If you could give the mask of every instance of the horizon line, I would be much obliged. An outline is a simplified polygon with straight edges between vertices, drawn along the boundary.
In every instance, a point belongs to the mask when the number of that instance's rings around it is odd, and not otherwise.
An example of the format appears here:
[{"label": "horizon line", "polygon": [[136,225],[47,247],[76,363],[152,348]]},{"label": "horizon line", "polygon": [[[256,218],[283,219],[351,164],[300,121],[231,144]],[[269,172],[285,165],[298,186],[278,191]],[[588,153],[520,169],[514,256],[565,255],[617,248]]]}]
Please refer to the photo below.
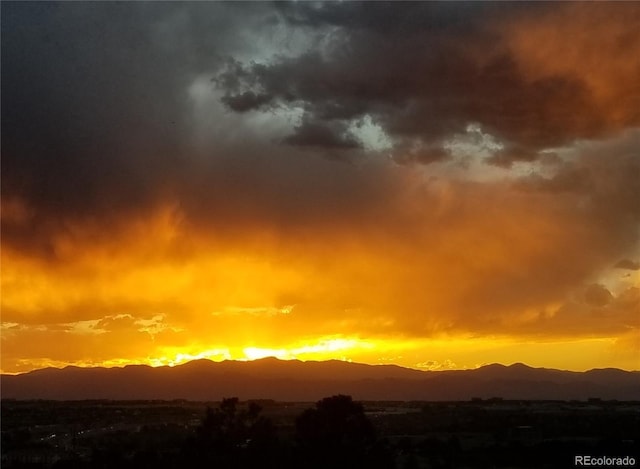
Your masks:
[{"label": "horizon line", "polygon": [[68,368],[89,369],[122,369],[133,366],[153,368],[174,368],[196,362],[227,363],[225,362],[246,363],[274,360],[280,362],[318,363],[341,362],[348,364],[371,366],[371,367],[392,366],[414,371],[425,372],[472,371],[491,366],[502,366],[506,368],[520,365],[531,369],[548,370],[576,373],[585,373],[600,370],[615,370],[634,373],[640,371],[640,369],[628,369],[613,367],[596,367],[583,370],[564,369],[540,366],[533,366],[523,362],[516,361],[509,363],[500,362],[484,363],[472,368],[455,368],[427,369],[401,365],[394,363],[383,363],[373,364],[336,358],[323,360],[292,358],[283,358],[275,356],[266,356],[252,359],[248,358],[215,360],[207,357],[198,358],[178,363],[161,364],[155,365],[149,363],[139,362],[109,365],[101,364],[85,364],[69,363],[62,366],[47,366],[19,372],[0,371],[0,376],[17,376],[48,369],[57,370],[63,370]]}]

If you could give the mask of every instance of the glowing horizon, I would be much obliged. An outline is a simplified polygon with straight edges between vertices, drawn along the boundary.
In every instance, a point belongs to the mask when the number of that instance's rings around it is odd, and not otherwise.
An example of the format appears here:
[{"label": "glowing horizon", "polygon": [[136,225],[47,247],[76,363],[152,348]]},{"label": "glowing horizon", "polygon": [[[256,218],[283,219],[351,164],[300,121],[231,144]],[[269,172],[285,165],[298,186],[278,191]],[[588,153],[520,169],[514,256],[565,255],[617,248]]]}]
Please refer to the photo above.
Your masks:
[{"label": "glowing horizon", "polygon": [[[147,365],[152,367],[175,366],[202,359],[218,362],[225,361],[251,361],[266,358],[276,358],[280,360],[317,361],[336,360],[374,365],[392,364],[424,371],[462,370],[478,368],[489,364],[500,363],[507,366],[514,363],[522,363],[535,368],[551,368],[572,371],[586,371],[596,368],[616,368],[614,362],[592,366],[593,354],[604,353],[615,344],[615,338],[607,338],[561,341],[546,343],[520,343],[507,338],[486,340],[448,339],[421,341],[400,341],[393,343],[364,341],[340,338],[326,338],[313,344],[305,345],[297,344],[291,347],[272,348],[255,346],[205,349],[187,346],[179,351],[171,348],[163,348],[162,355],[130,358],[113,358],[100,361],[83,360],[75,361],[38,360],[21,362],[21,366],[31,366],[31,369],[14,371],[0,370],[4,374],[19,374],[42,368],[62,368],[66,366],[111,368],[132,365]],[[583,360],[572,367],[564,367],[559,359],[535,359],[538,354],[550,345],[555,350],[573,352],[580,351]],[[505,350],[517,350],[521,359],[501,360]],[[450,358],[433,359],[417,363],[419,356],[456,357],[457,363]],[[477,354],[482,361],[469,362],[469,356]],[[423,354],[423,349],[438,350],[432,354]]]}]

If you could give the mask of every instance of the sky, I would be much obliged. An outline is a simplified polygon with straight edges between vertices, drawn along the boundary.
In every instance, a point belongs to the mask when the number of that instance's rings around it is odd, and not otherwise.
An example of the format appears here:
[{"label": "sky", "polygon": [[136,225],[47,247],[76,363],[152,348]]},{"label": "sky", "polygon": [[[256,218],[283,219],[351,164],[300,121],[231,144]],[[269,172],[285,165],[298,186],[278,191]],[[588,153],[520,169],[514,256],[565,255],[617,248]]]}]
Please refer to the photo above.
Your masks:
[{"label": "sky", "polygon": [[574,370],[610,367],[640,370],[640,4],[634,2],[498,3],[479,2],[337,3],[1,2],[1,372],[18,373],[49,366],[176,365],[197,358],[248,360],[267,356],[305,360],[339,359],[374,364],[394,364],[426,370],[467,369],[495,362]]}]

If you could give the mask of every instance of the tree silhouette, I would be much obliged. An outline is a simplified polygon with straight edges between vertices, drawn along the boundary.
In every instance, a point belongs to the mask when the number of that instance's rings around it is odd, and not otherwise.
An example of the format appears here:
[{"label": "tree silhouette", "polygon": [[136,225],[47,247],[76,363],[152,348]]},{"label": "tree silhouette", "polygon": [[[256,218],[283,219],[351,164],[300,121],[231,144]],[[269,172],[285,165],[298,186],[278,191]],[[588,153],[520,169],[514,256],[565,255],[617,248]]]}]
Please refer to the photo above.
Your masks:
[{"label": "tree silhouette", "polygon": [[393,461],[383,444],[377,440],[373,426],[366,416],[362,405],[352,400],[351,396],[337,395],[317,401],[315,408],[308,409],[301,414],[296,421],[296,432],[301,462],[304,467],[319,468],[344,468],[363,467],[374,468],[393,467]]},{"label": "tree silhouette", "polygon": [[240,469],[258,467],[275,467],[275,458],[278,445],[274,427],[270,420],[260,416],[261,408],[257,403],[249,403],[248,409],[239,409],[239,399],[235,398],[225,398],[217,409],[208,407],[202,422],[197,428],[194,436],[187,441],[184,450],[184,460],[190,462],[189,467],[208,467]]}]

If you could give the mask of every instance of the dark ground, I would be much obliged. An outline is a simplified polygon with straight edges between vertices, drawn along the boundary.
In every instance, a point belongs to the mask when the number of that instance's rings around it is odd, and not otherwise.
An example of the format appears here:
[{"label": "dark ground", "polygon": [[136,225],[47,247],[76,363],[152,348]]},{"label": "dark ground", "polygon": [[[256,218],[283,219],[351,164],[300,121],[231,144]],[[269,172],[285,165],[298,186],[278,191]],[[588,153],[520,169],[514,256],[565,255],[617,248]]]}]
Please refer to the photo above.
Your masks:
[{"label": "dark ground", "polygon": [[238,402],[232,399],[222,402],[152,401],[2,401],[2,468],[141,468],[145,467],[284,468],[302,467],[459,468],[542,468],[575,467],[575,456],[633,457],[637,468],[640,464],[640,402],[599,401],[507,401],[495,399],[460,402],[372,402],[356,403],[345,395],[313,403],[290,403],[267,401]]}]

